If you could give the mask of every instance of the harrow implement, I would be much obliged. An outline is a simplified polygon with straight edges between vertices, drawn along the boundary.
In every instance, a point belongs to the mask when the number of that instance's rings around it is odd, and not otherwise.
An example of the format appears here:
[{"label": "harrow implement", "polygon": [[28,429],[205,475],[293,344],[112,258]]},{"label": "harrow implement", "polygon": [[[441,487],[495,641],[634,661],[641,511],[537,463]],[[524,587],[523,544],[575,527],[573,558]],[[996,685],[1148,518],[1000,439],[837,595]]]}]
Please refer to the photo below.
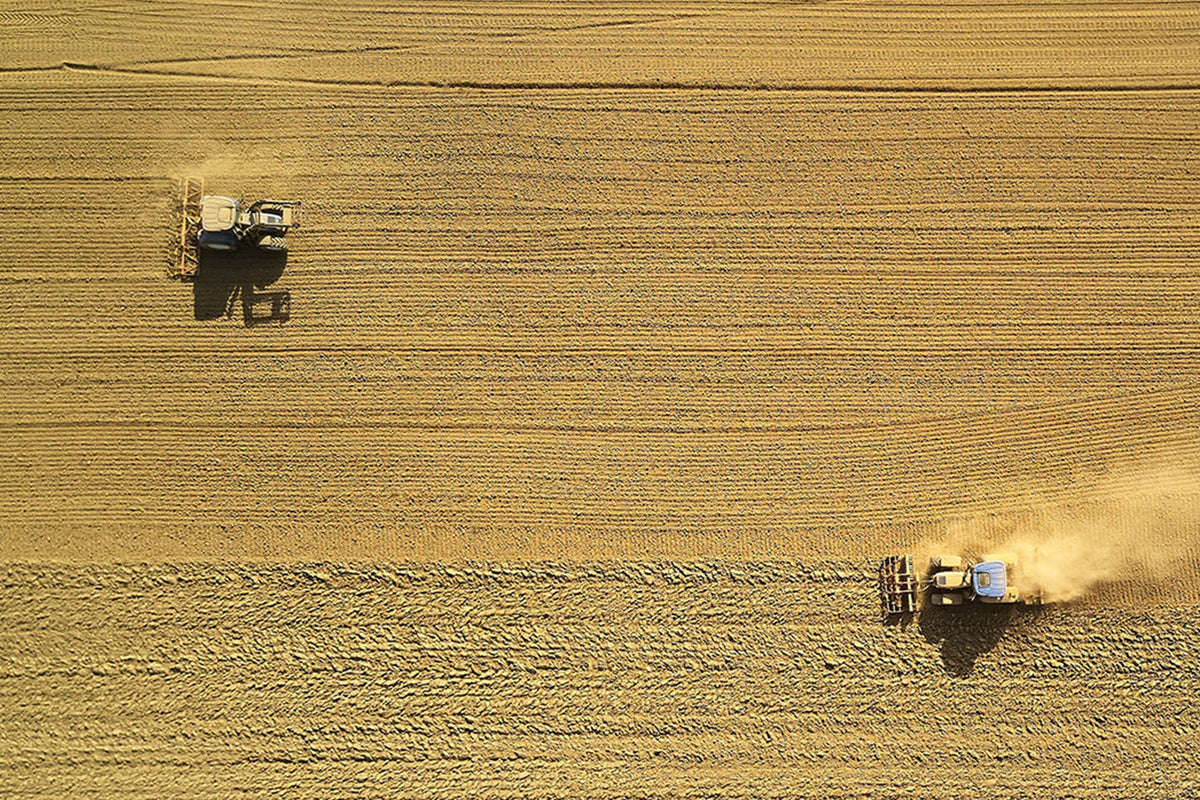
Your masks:
[{"label": "harrow implement", "polygon": [[883,616],[888,617],[900,614],[913,613],[917,611],[919,582],[915,571],[912,555],[893,555],[883,558],[879,568],[879,583]]}]

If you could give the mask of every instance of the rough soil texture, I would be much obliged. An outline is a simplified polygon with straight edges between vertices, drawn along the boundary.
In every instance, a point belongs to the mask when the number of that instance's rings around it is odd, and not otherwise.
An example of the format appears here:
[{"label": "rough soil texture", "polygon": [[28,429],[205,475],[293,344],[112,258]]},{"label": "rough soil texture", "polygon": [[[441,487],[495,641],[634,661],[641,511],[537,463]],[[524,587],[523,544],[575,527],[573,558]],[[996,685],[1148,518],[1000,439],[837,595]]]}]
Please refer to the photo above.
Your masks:
[{"label": "rough soil texture", "polygon": [[[1200,580],[1200,4],[640,3],[256,4],[8,2],[0,8],[0,563],[6,564],[0,658],[0,794],[57,796],[370,795],[719,796],[928,794],[941,780],[1017,796],[1191,796]],[[1012,541],[1089,556],[1080,605],[879,627],[867,571],[879,554],[952,542],[979,549]],[[217,194],[302,200],[303,224],[287,263],[207,257],[196,284],[167,281],[176,176],[192,174]],[[286,292],[291,319],[254,323]],[[448,571],[466,563],[507,564],[488,575]]]},{"label": "rough soil texture", "polygon": [[1196,797],[1200,719],[1189,699],[1200,689],[1200,608],[1079,606],[931,611],[907,629],[883,627],[874,614],[875,587],[870,563],[678,564],[660,562],[599,565],[192,567],[11,567],[0,576],[0,764],[14,797],[411,797],[648,798],[931,797],[950,784],[962,791],[1020,798]]}]

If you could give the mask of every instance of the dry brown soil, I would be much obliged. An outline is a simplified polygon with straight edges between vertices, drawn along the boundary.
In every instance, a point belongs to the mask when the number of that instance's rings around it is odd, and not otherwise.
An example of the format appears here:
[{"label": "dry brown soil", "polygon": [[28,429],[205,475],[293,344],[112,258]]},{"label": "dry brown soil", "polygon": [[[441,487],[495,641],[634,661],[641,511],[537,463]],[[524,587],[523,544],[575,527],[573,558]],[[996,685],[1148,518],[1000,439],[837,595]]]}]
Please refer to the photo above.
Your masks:
[{"label": "dry brown soil", "polygon": [[7,787],[18,797],[414,797],[646,798],[937,797],[950,785],[963,792],[1027,798],[1195,797],[1198,717],[1187,700],[1200,686],[1200,610],[1194,606],[989,608],[926,614],[908,629],[883,627],[873,613],[875,588],[868,563],[773,564],[643,563],[603,565],[443,566],[11,567],[0,578],[0,757]]},{"label": "dry brown soil", "polygon": [[[0,796],[926,796],[943,783],[1010,796],[1195,797],[1200,564],[1200,3],[270,3],[0,0],[0,648]],[[1077,605],[921,619],[905,629],[879,626],[868,571],[878,555],[940,539],[977,542],[1048,531],[1113,555],[1118,566]],[[284,270],[208,262],[194,285],[166,279],[175,175],[203,175],[211,193],[302,200],[303,222]],[[288,291],[291,319],[245,326],[242,298]]]}]

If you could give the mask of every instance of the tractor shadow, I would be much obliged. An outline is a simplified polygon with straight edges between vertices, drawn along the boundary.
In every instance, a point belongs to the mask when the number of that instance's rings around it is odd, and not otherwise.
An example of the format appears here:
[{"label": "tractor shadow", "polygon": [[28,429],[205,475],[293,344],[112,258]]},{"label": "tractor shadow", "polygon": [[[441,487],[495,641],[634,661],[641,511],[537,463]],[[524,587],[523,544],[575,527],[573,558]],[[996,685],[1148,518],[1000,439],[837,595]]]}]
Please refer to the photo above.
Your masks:
[{"label": "tractor shadow", "polygon": [[1043,606],[1029,605],[992,605],[970,603],[957,607],[927,606],[917,614],[917,628],[928,643],[939,648],[943,667],[950,676],[965,677],[972,674],[977,660],[994,649],[1008,630],[1035,623],[1043,610]]},{"label": "tractor shadow", "polygon": [[290,318],[290,292],[284,290],[262,291],[280,279],[287,265],[287,252],[266,252],[247,249],[225,252],[201,250],[199,267],[193,283],[194,316],[197,321],[232,319],[240,308],[243,324],[248,327],[269,323],[281,324]]}]

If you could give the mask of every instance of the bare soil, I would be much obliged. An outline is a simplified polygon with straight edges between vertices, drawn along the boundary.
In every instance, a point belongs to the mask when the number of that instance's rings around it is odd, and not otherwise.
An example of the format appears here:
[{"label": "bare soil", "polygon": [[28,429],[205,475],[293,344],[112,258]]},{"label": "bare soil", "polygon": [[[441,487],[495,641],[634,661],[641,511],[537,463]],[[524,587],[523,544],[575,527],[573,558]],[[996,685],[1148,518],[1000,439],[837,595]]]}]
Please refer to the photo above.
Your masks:
[{"label": "bare soil", "polygon": [[[237,12],[269,24],[215,23],[210,4],[41,5],[20,0],[0,10],[0,564],[6,564],[0,606],[0,792],[21,796],[435,795],[608,796],[911,796],[951,784],[1012,796],[1186,797],[1194,794],[1200,542],[1200,268],[1200,4],[533,3],[529,4],[241,3]],[[1076,603],[1035,612],[923,618],[904,629],[879,626],[869,567],[881,554],[951,542],[981,547],[1033,536],[1104,554]],[[208,258],[195,284],[168,281],[174,177],[201,174],[211,193],[302,200],[303,222],[285,262]]]},{"label": "bare soil", "polygon": [[[1191,93],[976,94],[388,89],[231,83],[61,71],[7,76],[1,208],[16,234],[0,242],[4,273],[0,465],[0,555],[9,559],[586,558],[860,556],[929,536],[950,517],[1009,512],[1121,493],[1121,476],[1196,461],[1200,275],[1186,255],[1200,246],[1191,200],[1198,96]],[[303,199],[304,221],[284,270],[259,282],[291,294],[291,320],[245,329],[239,299],[214,262],[194,286],[164,281],[173,172],[204,172],[210,192]]]},{"label": "bare soil", "polygon": [[1195,738],[1200,722],[1185,696],[1200,685],[1197,607],[969,608],[926,613],[907,630],[878,624],[871,564],[847,562],[745,564],[643,562],[618,564],[291,566],[10,567],[0,589],[0,727],[5,786],[20,797],[161,797],[266,796],[413,797],[475,793],[507,797],[927,797],[947,785],[1009,797],[1186,797],[1197,791]]}]

